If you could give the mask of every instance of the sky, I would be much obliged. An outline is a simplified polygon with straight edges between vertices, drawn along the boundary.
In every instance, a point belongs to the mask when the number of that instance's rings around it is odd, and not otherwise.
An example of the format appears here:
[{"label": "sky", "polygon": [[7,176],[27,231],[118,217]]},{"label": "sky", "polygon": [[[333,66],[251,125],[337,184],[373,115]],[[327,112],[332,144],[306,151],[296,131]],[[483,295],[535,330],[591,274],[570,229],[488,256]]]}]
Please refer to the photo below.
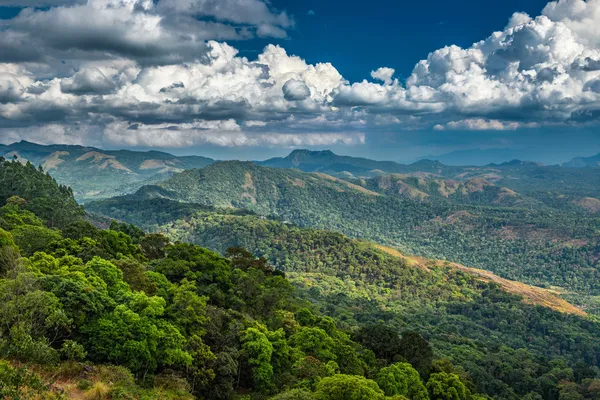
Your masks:
[{"label": "sky", "polygon": [[158,149],[177,154],[199,154],[219,158],[260,159],[288,154],[294,148],[331,149],[340,154],[405,161],[459,151],[479,149],[549,163],[600,153],[600,0],[507,0],[499,2],[429,0],[420,2],[331,0],[0,0],[0,143],[28,140],[44,144],[59,143],[90,145],[105,148]]}]

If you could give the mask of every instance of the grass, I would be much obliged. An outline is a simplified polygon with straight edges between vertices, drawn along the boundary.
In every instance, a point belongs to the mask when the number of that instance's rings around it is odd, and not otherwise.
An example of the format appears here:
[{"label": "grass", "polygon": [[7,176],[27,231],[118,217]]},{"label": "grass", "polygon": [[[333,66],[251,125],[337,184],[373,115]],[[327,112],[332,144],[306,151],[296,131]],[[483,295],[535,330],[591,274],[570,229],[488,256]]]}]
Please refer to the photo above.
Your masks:
[{"label": "grass", "polygon": [[483,280],[487,282],[493,282],[497,284],[506,292],[521,296],[525,302],[532,304],[544,306],[560,312],[582,316],[587,316],[586,312],[574,305],[561,298],[555,290],[546,289],[499,277],[491,272],[484,270],[468,267],[461,264],[439,260],[432,260],[420,257],[406,255],[393,248],[374,243],[374,247],[392,256],[401,258],[406,261],[409,266],[430,270],[428,266],[448,267],[459,270]]}]

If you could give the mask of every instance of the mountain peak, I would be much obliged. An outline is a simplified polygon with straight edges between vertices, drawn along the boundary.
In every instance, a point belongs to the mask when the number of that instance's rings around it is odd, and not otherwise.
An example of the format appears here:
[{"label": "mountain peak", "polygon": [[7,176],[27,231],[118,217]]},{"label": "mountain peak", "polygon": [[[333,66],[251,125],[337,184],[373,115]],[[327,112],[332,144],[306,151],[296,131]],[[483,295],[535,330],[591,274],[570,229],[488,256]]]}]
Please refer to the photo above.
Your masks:
[{"label": "mountain peak", "polygon": [[334,154],[331,150],[326,150],[316,151],[305,149],[294,149],[287,157],[287,158],[291,158],[299,156],[335,156],[335,152]]}]

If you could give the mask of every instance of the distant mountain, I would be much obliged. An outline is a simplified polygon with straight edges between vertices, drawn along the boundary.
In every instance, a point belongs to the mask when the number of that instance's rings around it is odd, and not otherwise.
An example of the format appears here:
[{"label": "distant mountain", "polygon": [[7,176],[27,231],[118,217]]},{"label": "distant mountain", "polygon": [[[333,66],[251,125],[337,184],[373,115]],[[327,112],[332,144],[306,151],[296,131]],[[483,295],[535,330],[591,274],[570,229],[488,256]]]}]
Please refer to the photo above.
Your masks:
[{"label": "distant mountain", "polygon": [[308,172],[323,172],[327,171],[340,172],[346,171],[355,174],[363,174],[375,170],[381,170],[387,172],[399,172],[403,171],[405,166],[391,161],[379,161],[363,158],[337,155],[329,150],[321,151],[313,151],[301,149],[292,151],[287,157],[280,157],[270,159],[257,163],[264,166],[278,168],[296,168]]},{"label": "distant mountain", "polygon": [[71,187],[77,200],[81,202],[109,197],[134,191],[142,185],[155,182],[187,169],[198,168],[211,164],[214,160],[205,157],[195,156],[178,157],[167,153],[156,151],[141,152],[125,150],[103,150],[91,147],[71,145],[41,145],[25,141],[0,146],[0,155],[7,159],[11,159],[15,157],[23,163],[29,161],[36,166],[41,165],[44,170],[51,173],[59,183],[67,185]]},{"label": "distant mountain", "polygon": [[528,159],[528,152],[523,150],[506,148],[497,149],[496,147],[492,149],[473,149],[459,150],[444,154],[435,156],[427,156],[422,158],[435,160],[447,165],[458,166],[463,166],[467,165],[476,166],[483,166],[494,163],[495,164],[500,164],[517,159]]},{"label": "distant mountain", "polygon": [[571,161],[561,164],[565,167],[573,168],[594,167],[600,167],[600,154],[588,157],[579,157],[573,158]]},{"label": "distant mountain", "polygon": [[522,205],[532,200],[525,199],[518,193],[508,188],[498,186],[492,182],[480,177],[469,178],[461,181],[441,178],[431,174],[421,172],[410,174],[396,174],[384,175],[369,179],[364,179],[357,182],[362,186],[373,191],[397,197],[403,197],[423,200],[430,198],[443,198],[461,204],[503,205],[507,206]]},{"label": "distant mountain", "polygon": [[459,173],[463,169],[459,167],[450,167],[434,160],[420,160],[415,163],[409,165],[397,163],[392,161],[381,161],[358,157],[344,156],[338,155],[328,150],[322,151],[298,150],[293,150],[288,156],[269,159],[264,161],[257,161],[256,163],[263,166],[274,168],[293,168],[301,170],[305,172],[320,172],[339,177],[372,177],[392,173],[405,173],[421,171],[433,173],[441,175]]}]

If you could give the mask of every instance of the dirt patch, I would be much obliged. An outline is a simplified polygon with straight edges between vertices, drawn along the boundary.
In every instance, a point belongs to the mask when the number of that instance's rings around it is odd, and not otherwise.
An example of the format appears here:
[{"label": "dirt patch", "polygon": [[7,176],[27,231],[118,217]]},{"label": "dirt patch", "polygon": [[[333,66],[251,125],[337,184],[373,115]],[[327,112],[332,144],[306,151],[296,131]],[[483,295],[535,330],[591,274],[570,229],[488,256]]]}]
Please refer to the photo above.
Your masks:
[{"label": "dirt patch", "polygon": [[465,182],[465,186],[468,193],[480,192],[484,191],[486,187],[494,185],[485,179],[481,178],[472,178]]},{"label": "dirt patch", "polygon": [[499,204],[510,198],[513,198],[518,197],[518,194],[514,191],[510,189],[503,187],[502,187],[499,192],[496,199],[494,202],[495,204]]},{"label": "dirt patch", "polygon": [[521,296],[525,302],[550,308],[559,312],[581,316],[588,315],[581,309],[559,297],[557,291],[537,287],[499,277],[491,272],[484,270],[469,267],[456,263],[450,263],[439,260],[432,260],[420,257],[404,255],[397,250],[386,246],[375,244],[374,247],[390,255],[401,258],[407,262],[407,265],[423,269],[429,271],[428,265],[435,265],[439,267],[446,266],[466,273],[474,276],[486,282],[494,282],[507,292]]},{"label": "dirt patch", "polygon": [[245,172],[245,173],[244,177],[245,181],[242,187],[244,191],[241,195],[242,198],[249,198],[253,205],[257,203],[256,196],[256,189],[253,183],[253,179],[251,174],[249,172]]},{"label": "dirt patch", "polygon": [[98,164],[98,168],[102,170],[108,168],[112,168],[118,170],[125,171],[123,172],[133,173],[133,172],[118,161],[116,159],[110,158],[112,159],[107,159],[99,165]]},{"label": "dirt patch", "polygon": [[529,285],[523,283],[502,278],[488,271],[467,267],[463,265],[455,263],[449,263],[450,267],[457,269],[478,277],[485,281],[497,283],[502,289],[510,293],[521,296],[525,302],[538,305],[544,306],[560,312],[582,316],[588,315],[584,311],[561,298],[554,291]]},{"label": "dirt patch", "polygon": [[174,162],[167,160],[163,160],[149,159],[151,160],[146,160],[140,165],[139,169],[142,170],[152,169],[169,168],[173,167],[175,164]]},{"label": "dirt patch", "polygon": [[[332,176],[322,173],[314,173],[314,175],[318,176],[318,177],[338,183],[347,187],[351,189],[356,190],[365,194],[371,195],[374,196],[380,196],[380,194],[372,191],[360,186],[346,181],[342,179],[336,178]],[[339,190],[342,191],[344,190]]]},{"label": "dirt patch", "polygon": [[296,178],[291,182],[293,186],[299,187],[303,187],[305,186],[305,182],[302,180],[298,178]]},{"label": "dirt patch", "polygon": [[46,171],[49,171],[53,169],[57,169],[59,165],[63,163],[66,160],[64,160],[59,157],[69,155],[70,153],[66,151],[56,151],[45,158],[42,164],[42,168]]},{"label": "dirt patch", "polygon": [[94,151],[90,151],[82,155],[75,160],[78,161],[83,161],[87,160],[92,159],[93,162],[97,163],[103,160],[108,159],[113,159],[116,157]]},{"label": "dirt patch", "polygon": [[582,208],[588,211],[593,213],[597,213],[600,212],[600,200],[595,198],[587,197],[583,198],[575,201],[573,201],[573,203]]}]

